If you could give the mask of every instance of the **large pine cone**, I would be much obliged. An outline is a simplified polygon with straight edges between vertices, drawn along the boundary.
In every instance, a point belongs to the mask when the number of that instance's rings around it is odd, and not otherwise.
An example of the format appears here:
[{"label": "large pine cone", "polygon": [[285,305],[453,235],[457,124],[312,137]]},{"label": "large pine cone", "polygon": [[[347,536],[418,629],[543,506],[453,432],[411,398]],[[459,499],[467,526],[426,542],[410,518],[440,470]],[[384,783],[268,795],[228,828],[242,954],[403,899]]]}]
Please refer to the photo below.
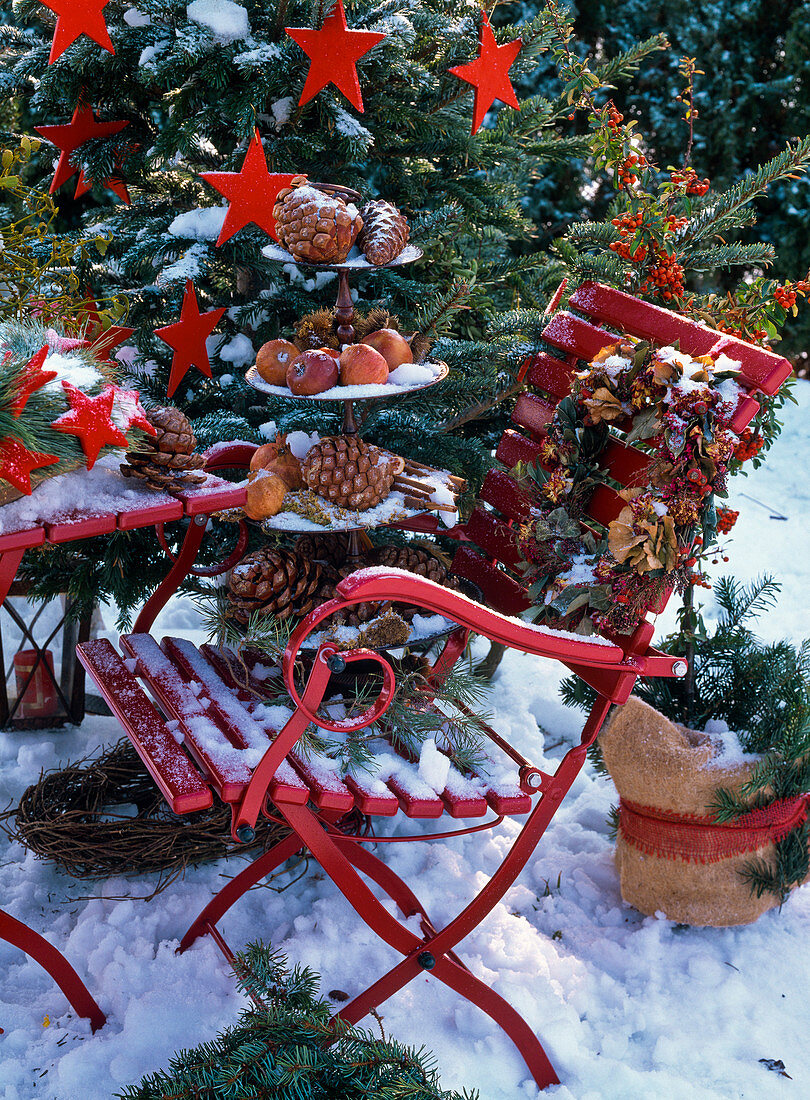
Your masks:
[{"label": "large pine cone", "polygon": [[363,225],[359,212],[353,205],[349,206],[338,196],[330,196],[308,184],[305,175],[293,179],[292,186],[279,192],[273,211],[278,238],[295,259],[315,263],[339,263],[345,260]]},{"label": "large pine cone", "polygon": [[204,481],[206,475],[200,472],[205,464],[204,456],[195,453],[196,439],[187,417],[176,407],[157,407],[146,411],[147,418],[158,434],[153,438],[145,436],[137,449],[127,453],[126,462],[121,464],[121,473],[126,477],[132,477],[142,480],[147,486],[156,490],[177,491],[191,487]]},{"label": "large pine cone", "polygon": [[337,436],[324,438],[310,449],[302,465],[302,474],[305,482],[311,491],[339,506],[361,511],[374,507],[388,496],[397,471],[396,459],[354,436]]},{"label": "large pine cone", "polygon": [[436,582],[447,587],[455,587],[454,583],[445,565],[430,553],[421,549],[404,546],[389,546],[379,548],[375,556],[375,565],[404,569]]},{"label": "large pine cone", "polygon": [[257,612],[263,615],[272,615],[279,619],[306,615],[319,602],[318,591],[321,585],[321,567],[294,552],[264,547],[247,555],[230,573],[227,598],[231,613],[239,622],[247,623],[252,613]]},{"label": "large pine cone", "polygon": [[385,200],[372,200],[363,207],[361,214],[363,224],[358,243],[367,259],[377,267],[389,263],[401,253],[409,239],[409,227],[406,219],[393,204]]}]

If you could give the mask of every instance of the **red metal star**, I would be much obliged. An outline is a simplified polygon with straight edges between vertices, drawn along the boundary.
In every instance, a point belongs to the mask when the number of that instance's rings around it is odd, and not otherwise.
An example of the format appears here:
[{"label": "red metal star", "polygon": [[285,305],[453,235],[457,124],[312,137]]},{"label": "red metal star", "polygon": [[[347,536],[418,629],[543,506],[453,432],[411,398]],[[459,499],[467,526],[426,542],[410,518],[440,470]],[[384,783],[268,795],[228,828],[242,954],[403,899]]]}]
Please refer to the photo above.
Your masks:
[{"label": "red metal star", "polygon": [[189,279],[186,285],[179,322],[156,330],[154,334],[175,351],[166,396],[171,398],[180,382],[192,365],[208,378],[212,376],[206,341],[226,311],[225,307],[200,314],[193,282]]},{"label": "red metal star", "polygon": [[39,0],[58,16],[48,64],[53,64],[69,46],[84,34],[110,52],[115,53],[102,11],[110,0]]},{"label": "red metal star", "polygon": [[285,32],[300,46],[310,59],[311,63],[299,103],[305,105],[330,83],[334,84],[358,111],[364,111],[356,62],[387,36],[381,33],[348,30],[342,0],[337,0],[335,7],[324,20],[321,29],[285,28]]},{"label": "red metal star", "polygon": [[[119,175],[110,177],[104,181],[103,185],[114,192],[126,205],[130,205],[130,196],[126,185],[121,176]],[[87,180],[84,169],[81,169],[75,192],[74,198],[78,199],[91,190],[92,183]],[[120,158],[116,157],[115,164],[115,170],[120,172],[122,169]]]},{"label": "red metal star", "polygon": [[202,178],[229,200],[230,204],[216,244],[220,246],[246,225],[253,223],[277,240],[273,210],[278,193],[284,188],[290,186],[294,176],[287,174],[269,174],[265,154],[257,127],[240,172],[217,172],[201,173]]},{"label": "red metal star", "polygon": [[450,73],[475,87],[474,110],[472,135],[478,131],[488,110],[496,99],[512,107],[521,109],[507,72],[515,60],[522,46],[522,39],[517,39],[501,46],[497,44],[487,15],[484,11],[479,40],[480,48],[479,57],[472,62],[448,69]]},{"label": "red metal star", "polygon": [[[109,137],[119,132],[129,125],[128,121],[98,122],[91,107],[80,103],[76,108],[69,124],[35,127],[36,131],[46,139],[60,149],[61,153],[50,189],[51,195],[80,169],[71,160],[72,154],[82,145],[91,139]],[[77,198],[88,189],[82,171],[76,193]],[[120,196],[121,192],[112,184],[121,182],[116,178],[102,181],[104,186],[112,187]],[[124,201],[129,202],[128,194]]]},{"label": "red metal star", "polygon": [[32,493],[30,474],[32,470],[52,465],[59,462],[59,458],[53,455],[29,451],[20,441],[8,435],[0,441],[0,478],[8,482],[17,489],[27,495]]},{"label": "red metal star", "polygon": [[107,445],[120,446],[127,446],[128,442],[126,436],[116,427],[111,418],[112,408],[115,395],[115,387],[109,384],[100,395],[92,398],[63,378],[62,385],[71,409],[52,422],[51,426],[54,430],[78,436],[87,460],[87,468],[91,469],[103,447]]},{"label": "red metal star", "polygon": [[131,337],[136,329],[121,326],[111,325],[104,329],[97,305],[93,298],[90,288],[86,288],[87,304],[82,306],[82,312],[86,313],[87,319],[86,341],[84,343],[100,362],[109,361],[113,350]]},{"label": "red metal star", "polygon": [[9,410],[15,418],[20,416],[30,396],[48,382],[57,377],[57,370],[43,370],[42,368],[50,350],[47,344],[33,356],[23,369],[14,399],[9,406]]},{"label": "red metal star", "polygon": [[125,390],[114,386],[113,418],[124,431],[128,431],[131,427],[136,427],[153,437],[157,437],[157,431],[147,418],[146,411],[141,404],[139,391],[133,390]]}]

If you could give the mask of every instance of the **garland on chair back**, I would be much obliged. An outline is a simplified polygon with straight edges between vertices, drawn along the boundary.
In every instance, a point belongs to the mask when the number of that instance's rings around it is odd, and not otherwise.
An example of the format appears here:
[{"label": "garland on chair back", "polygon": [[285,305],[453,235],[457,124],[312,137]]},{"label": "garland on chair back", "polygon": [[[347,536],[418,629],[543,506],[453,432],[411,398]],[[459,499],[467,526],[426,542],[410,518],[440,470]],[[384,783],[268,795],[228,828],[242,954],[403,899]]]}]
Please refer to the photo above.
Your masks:
[{"label": "garland on chair back", "polygon": [[[729,510],[716,510],[715,496],[725,497],[728,477],[763,444],[748,428],[739,437],[728,428],[741,392],[735,378],[741,364],[726,357],[719,344],[709,355],[694,358],[671,346],[660,348],[624,337],[601,350],[583,371],[576,373],[572,392],[557,405],[535,466],[519,465],[514,473],[535,502],[531,520],[519,530],[518,543],[537,621],[587,634],[595,630],[629,633],[666,592],[696,582],[692,573],[701,547],[710,547],[718,530],[727,531],[736,516]],[[621,487],[599,463],[607,444],[620,433],[625,443],[633,443],[652,459],[636,485]],[[616,489],[626,505],[606,529],[587,518],[588,503],[599,485]]]}]

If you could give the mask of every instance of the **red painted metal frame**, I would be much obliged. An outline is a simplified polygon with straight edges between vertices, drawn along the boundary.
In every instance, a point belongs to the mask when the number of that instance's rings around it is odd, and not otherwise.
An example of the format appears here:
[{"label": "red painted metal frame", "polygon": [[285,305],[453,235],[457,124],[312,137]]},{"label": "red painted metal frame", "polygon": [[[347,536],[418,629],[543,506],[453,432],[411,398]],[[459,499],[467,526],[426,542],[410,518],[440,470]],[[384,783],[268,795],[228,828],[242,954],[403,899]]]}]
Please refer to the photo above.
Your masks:
[{"label": "red painted metal frame", "polygon": [[106,1021],[106,1017],[74,969],[57,949],[38,933],[6,912],[0,909],[0,938],[25,952],[49,973],[62,991],[70,1004],[79,1016],[89,1019],[93,1032],[102,1027]]}]

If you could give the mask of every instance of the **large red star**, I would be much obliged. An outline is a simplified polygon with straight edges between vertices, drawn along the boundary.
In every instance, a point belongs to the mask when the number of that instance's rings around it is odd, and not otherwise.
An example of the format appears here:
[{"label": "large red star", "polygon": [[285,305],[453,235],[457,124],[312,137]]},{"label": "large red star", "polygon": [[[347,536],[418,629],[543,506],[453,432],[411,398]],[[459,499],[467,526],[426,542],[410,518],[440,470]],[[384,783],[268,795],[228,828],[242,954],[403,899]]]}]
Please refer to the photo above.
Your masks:
[{"label": "large red star", "polygon": [[517,39],[502,46],[497,45],[487,14],[483,12],[479,43],[480,47],[479,57],[473,61],[463,65],[450,68],[449,72],[475,87],[474,110],[472,133],[477,133],[487,112],[496,99],[519,110],[519,104],[507,72],[515,60],[522,46],[522,39]]},{"label": "large red star", "polygon": [[225,307],[200,314],[194,286],[190,278],[186,285],[179,323],[155,330],[155,334],[175,351],[166,396],[171,398],[180,382],[192,365],[208,378],[212,376],[206,341],[226,311]]},{"label": "large red star", "polygon": [[30,360],[23,369],[17,385],[14,397],[9,406],[9,410],[15,418],[19,417],[24,408],[30,396],[48,382],[57,377],[57,370],[43,370],[43,365],[49,353],[50,349],[46,343]]},{"label": "large red star", "polygon": [[108,385],[99,396],[92,398],[63,378],[62,385],[70,407],[68,411],[52,422],[51,426],[54,430],[78,436],[87,460],[86,464],[88,469],[92,468],[102,448],[107,445],[127,447],[128,442],[126,436],[116,427],[111,418],[112,408],[116,390],[114,386]]},{"label": "large red star", "polygon": [[311,63],[299,103],[305,105],[330,83],[334,84],[359,112],[364,111],[356,62],[387,36],[381,33],[348,30],[342,0],[337,0],[336,6],[324,20],[321,30],[302,28],[285,28],[285,32],[300,46],[310,59]]},{"label": "large red star", "polygon": [[20,441],[9,435],[0,441],[0,479],[7,481],[18,490],[29,496],[32,492],[30,474],[32,470],[52,465],[60,461],[57,456],[29,451]]},{"label": "large red star", "polygon": [[253,223],[277,240],[273,210],[278,193],[284,188],[290,186],[294,176],[285,174],[270,174],[268,168],[258,129],[256,128],[240,172],[217,172],[201,173],[202,178],[229,200],[230,204],[216,244],[220,246],[246,225]]},{"label": "large red star", "polygon": [[[91,107],[80,103],[76,108],[70,123],[59,125],[35,127],[36,131],[46,139],[60,149],[61,153],[50,189],[51,195],[79,170],[78,166],[74,165],[71,159],[72,154],[82,145],[91,139],[109,137],[119,132],[129,125],[128,121],[98,122]],[[82,171],[76,193],[77,197],[88,189]],[[111,179],[103,181],[105,187],[121,181]],[[120,195],[120,190],[113,188]],[[128,202],[128,195],[124,200]]]},{"label": "large red star", "polygon": [[48,64],[53,64],[69,46],[84,34],[114,55],[115,51],[107,29],[103,11],[109,0],[39,0],[58,16]]}]

